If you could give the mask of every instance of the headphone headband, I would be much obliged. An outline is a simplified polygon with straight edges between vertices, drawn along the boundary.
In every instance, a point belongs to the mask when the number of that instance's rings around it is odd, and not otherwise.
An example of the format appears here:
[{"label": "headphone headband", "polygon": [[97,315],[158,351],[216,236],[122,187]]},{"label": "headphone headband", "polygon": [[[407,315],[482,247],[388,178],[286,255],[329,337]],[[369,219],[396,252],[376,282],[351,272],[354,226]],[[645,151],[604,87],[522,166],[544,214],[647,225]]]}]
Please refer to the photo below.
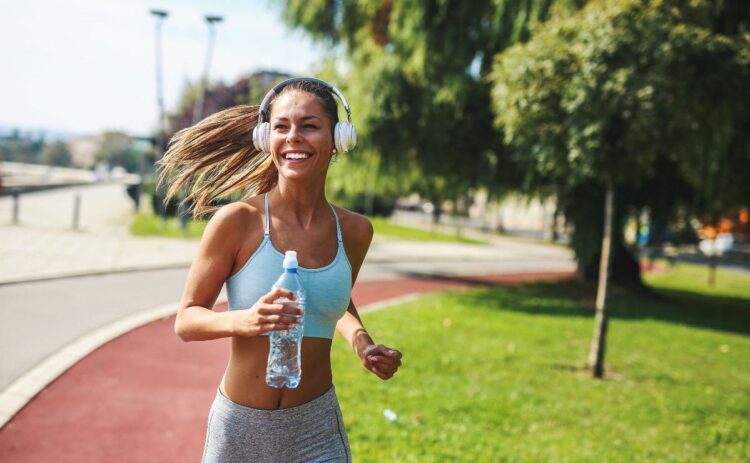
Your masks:
[{"label": "headphone headband", "polygon": [[343,94],[334,86],[322,80],[309,77],[299,77],[285,80],[273,87],[265,96],[259,108],[259,116],[258,123],[259,125],[264,122],[268,122],[270,114],[268,114],[268,107],[272,98],[281,92],[283,88],[291,84],[299,82],[309,82],[317,84],[323,87],[338,97],[341,101],[347,114],[348,121],[351,125],[352,120],[350,108]]}]

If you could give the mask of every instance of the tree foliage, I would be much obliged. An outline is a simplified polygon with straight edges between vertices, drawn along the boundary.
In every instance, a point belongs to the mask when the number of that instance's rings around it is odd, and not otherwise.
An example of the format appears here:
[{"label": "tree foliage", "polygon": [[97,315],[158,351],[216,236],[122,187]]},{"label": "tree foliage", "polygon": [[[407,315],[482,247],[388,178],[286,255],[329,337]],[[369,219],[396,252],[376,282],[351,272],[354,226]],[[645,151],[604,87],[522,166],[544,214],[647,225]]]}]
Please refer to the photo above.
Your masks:
[{"label": "tree foliage", "polygon": [[[577,233],[601,236],[601,220],[590,221],[581,216],[600,209],[603,179],[612,178],[619,192],[619,223],[630,206],[647,206],[670,213],[680,204],[699,212],[725,208],[746,198],[750,191],[740,177],[731,175],[731,170],[750,168],[750,139],[746,128],[750,126],[750,40],[746,32],[731,36],[720,34],[711,29],[723,10],[712,9],[713,2],[699,2],[625,0],[614,2],[594,1],[579,13],[558,17],[535,29],[529,42],[517,45],[498,55],[492,77],[496,122],[505,132],[505,141],[513,147],[513,159],[523,170],[523,188],[530,191],[553,184],[574,220]],[[595,260],[598,239],[573,239],[579,261]],[[742,21],[734,30],[744,30]]]},{"label": "tree foliage", "polygon": [[137,173],[139,169],[139,155],[133,145],[133,142],[130,136],[123,132],[117,131],[105,131],[100,134],[98,138],[96,150],[94,156],[97,163],[102,162],[106,163],[111,167],[120,166],[132,173]]},{"label": "tree foliage", "polygon": [[68,144],[62,141],[56,141],[51,143],[46,144],[40,155],[40,163],[53,166],[67,167],[71,166],[72,159]]},{"label": "tree foliage", "polygon": [[452,197],[473,186],[484,185],[492,188],[505,185],[515,177],[510,169],[500,166],[504,152],[500,137],[493,126],[488,84],[484,78],[490,70],[493,56],[510,44],[528,37],[530,23],[548,18],[554,3],[565,6],[579,6],[580,1],[525,0],[437,1],[348,0],[333,2],[322,0],[285,0],[282,16],[290,26],[304,30],[315,39],[339,48],[340,57],[348,64],[337,83],[343,87],[355,110],[356,122],[365,150],[370,149],[383,159],[379,166],[400,165],[402,171],[423,173],[411,186],[434,199]]},{"label": "tree foliage", "polygon": [[45,145],[44,134],[22,133],[19,129],[15,129],[6,136],[0,137],[0,161],[31,163],[35,163],[39,162],[39,157]]}]

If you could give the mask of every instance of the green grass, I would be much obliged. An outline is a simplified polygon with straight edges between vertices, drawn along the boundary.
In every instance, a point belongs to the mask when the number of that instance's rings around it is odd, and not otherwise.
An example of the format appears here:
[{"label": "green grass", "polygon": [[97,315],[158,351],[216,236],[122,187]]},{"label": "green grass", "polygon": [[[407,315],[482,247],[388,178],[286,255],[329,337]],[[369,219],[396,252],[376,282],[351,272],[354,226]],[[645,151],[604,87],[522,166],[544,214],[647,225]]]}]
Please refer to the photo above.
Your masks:
[{"label": "green grass", "polygon": [[[658,292],[657,297],[638,297],[619,291],[612,292],[606,380],[593,380],[580,368],[585,361],[593,328],[593,289],[573,283],[537,284],[430,295],[405,305],[362,316],[375,341],[399,348],[404,354],[403,368],[393,380],[384,383],[358,366],[356,358],[340,339],[333,346],[335,381],[356,462],[750,462],[750,277],[720,272],[715,290],[705,289],[700,267],[681,265],[670,272],[650,275],[646,279]],[[394,410],[399,417],[392,423],[382,415],[385,408]]]},{"label": "green grass", "polygon": [[188,226],[187,235],[182,229],[179,221],[175,218],[168,218],[164,221],[157,215],[147,213],[139,212],[135,217],[131,224],[130,233],[136,236],[149,236],[179,238],[200,238],[206,225],[206,222],[189,221]]},{"label": "green grass", "polygon": [[652,284],[657,284],[659,288],[680,291],[689,288],[691,293],[697,293],[707,296],[746,297],[750,292],[748,288],[749,276],[741,273],[724,270],[719,266],[716,279],[716,287],[708,286],[709,270],[706,266],[691,264],[680,263],[674,271],[670,271],[667,262],[663,260],[656,260],[657,264],[661,265],[666,271],[649,273],[645,277],[646,281]]},{"label": "green grass", "polygon": [[461,236],[449,234],[427,231],[399,225],[394,224],[386,219],[377,217],[370,218],[373,225],[376,236],[384,236],[396,238],[404,240],[429,241],[451,242],[475,244],[486,244],[486,242]]}]

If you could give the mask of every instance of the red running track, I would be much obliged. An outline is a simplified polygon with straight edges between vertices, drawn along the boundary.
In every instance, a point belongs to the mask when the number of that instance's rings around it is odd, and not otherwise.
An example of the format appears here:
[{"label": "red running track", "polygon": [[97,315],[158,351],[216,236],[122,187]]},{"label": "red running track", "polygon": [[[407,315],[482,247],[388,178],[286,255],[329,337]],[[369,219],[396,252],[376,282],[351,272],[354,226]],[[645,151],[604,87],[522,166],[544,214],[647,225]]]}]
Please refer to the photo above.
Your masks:
[{"label": "red running track", "polygon": [[[203,449],[207,413],[227,362],[230,345],[230,338],[206,342],[184,343],[173,333],[174,315],[138,328],[105,344],[81,360],[45,388],[0,430],[0,461],[17,463],[34,462],[78,463],[89,462],[129,463],[136,462],[199,462]],[[354,287],[353,298],[360,308],[371,303],[405,295],[477,286],[518,283],[533,280],[570,277],[571,273],[538,273],[513,275],[492,275],[462,278],[407,278],[394,280],[361,282]]]}]

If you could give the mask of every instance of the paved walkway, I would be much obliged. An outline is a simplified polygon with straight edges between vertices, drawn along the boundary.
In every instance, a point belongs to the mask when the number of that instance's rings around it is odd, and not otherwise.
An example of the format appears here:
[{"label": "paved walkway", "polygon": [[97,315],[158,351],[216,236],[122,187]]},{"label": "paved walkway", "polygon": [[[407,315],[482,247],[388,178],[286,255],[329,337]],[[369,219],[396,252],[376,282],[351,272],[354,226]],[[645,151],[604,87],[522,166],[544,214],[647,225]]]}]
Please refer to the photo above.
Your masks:
[{"label": "paved walkway", "polygon": [[[173,266],[185,266],[189,264],[197,246],[196,240],[133,237],[127,230],[133,217],[134,203],[127,195],[124,184],[96,184],[88,186],[25,194],[20,197],[19,208],[19,224],[12,225],[13,199],[7,196],[0,199],[0,283],[36,280],[65,276]],[[73,210],[76,195],[80,195],[79,229],[73,230]]]},{"label": "paved walkway", "polygon": [[[228,359],[230,338],[208,342],[184,343],[175,336],[173,330],[174,316],[169,316],[138,328],[104,345],[76,364],[47,387],[0,431],[0,461],[27,462],[51,461],[60,462],[174,462],[199,461],[202,451],[207,413]],[[515,283],[531,279],[569,277],[569,273],[554,272],[520,275],[488,275],[454,278],[406,278],[358,283],[352,298],[364,310],[379,308],[378,302],[399,300],[408,295],[470,286]],[[351,368],[359,368],[359,362],[352,356]]]}]

